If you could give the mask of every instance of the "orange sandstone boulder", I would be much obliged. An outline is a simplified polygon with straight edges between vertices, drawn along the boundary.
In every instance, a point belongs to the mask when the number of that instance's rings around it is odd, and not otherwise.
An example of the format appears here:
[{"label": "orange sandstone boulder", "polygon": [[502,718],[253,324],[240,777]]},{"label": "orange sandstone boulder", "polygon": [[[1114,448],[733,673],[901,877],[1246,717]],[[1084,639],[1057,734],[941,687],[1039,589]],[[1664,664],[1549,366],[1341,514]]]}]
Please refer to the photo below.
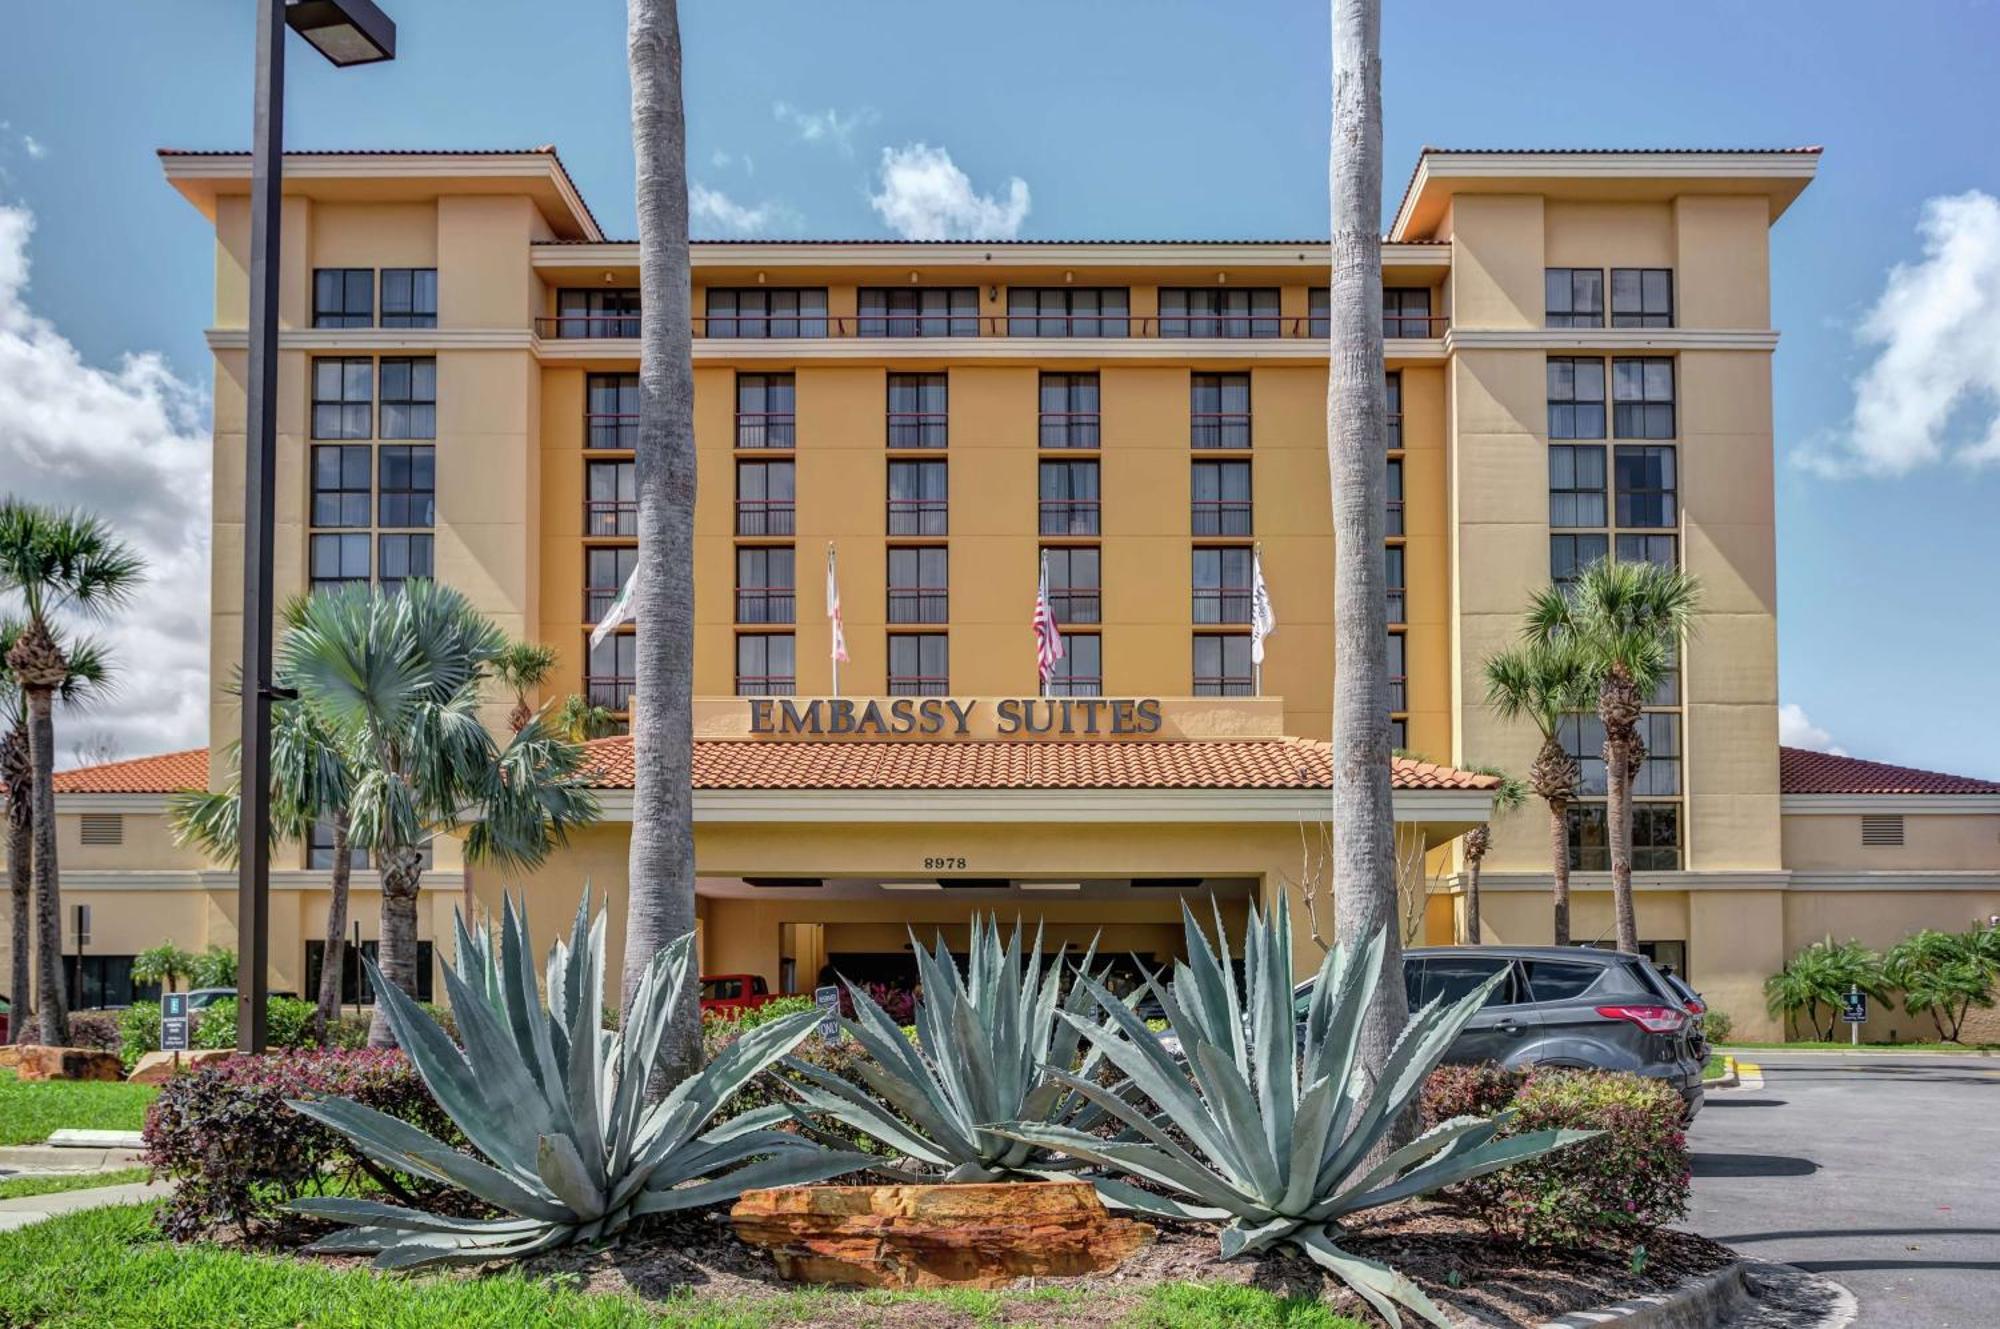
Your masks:
[{"label": "orange sandstone boulder", "polygon": [[26,1045],[9,1045],[0,1050],[0,1067],[13,1068],[21,1081],[70,1080],[117,1081],[124,1079],[122,1062],[117,1054],[91,1049]]},{"label": "orange sandstone boulder", "polygon": [[1071,1276],[1111,1269],[1155,1237],[1150,1225],[1111,1217],[1088,1183],[1064,1181],[949,1185],[815,1186],[746,1191],[731,1212],[734,1229],[744,1242],[769,1249],[782,1276],[796,1281],[888,1287],[951,1285],[997,1287],[1027,1276]]},{"label": "orange sandstone boulder", "polygon": [[[152,1084],[164,1084],[178,1070],[183,1072],[191,1070],[205,1063],[224,1060],[237,1055],[236,1049],[200,1049],[177,1053],[154,1051],[143,1054],[128,1078],[131,1083]],[[179,1059],[178,1068],[175,1062],[176,1055]]]}]

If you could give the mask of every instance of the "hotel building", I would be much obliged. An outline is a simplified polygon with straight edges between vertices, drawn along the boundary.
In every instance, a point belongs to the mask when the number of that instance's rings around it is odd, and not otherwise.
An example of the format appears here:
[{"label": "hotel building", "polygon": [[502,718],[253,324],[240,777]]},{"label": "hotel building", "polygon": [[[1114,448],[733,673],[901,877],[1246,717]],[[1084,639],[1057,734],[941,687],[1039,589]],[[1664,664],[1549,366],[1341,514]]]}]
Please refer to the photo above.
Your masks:
[{"label": "hotel building", "polygon": [[[1217,897],[1231,914],[1310,878],[1327,802],[1332,657],[1331,540],[1325,429],[1327,246],[1322,242],[698,242],[692,246],[696,446],[696,822],[703,969],[809,990],[825,970],[892,978],[908,966],[905,928],[959,930],[974,909],[1046,920],[1054,936],[1164,960],[1174,954],[1181,898]],[[1696,629],[1647,711],[1634,833],[1640,936],[1753,1034],[1771,1032],[1760,985],[1798,945],[1831,933],[1883,945],[1919,925],[1961,929],[2000,911],[2000,786],[1779,749],[1769,255],[1773,230],[1814,176],[1816,149],[1770,151],[1423,152],[1385,242],[1387,558],[1398,830],[1411,939],[1450,943],[1459,932],[1460,834],[1489,816],[1488,764],[1525,772],[1536,740],[1483,704],[1482,660],[1515,638],[1529,593],[1601,557],[1681,564],[1704,588]],[[552,148],[521,152],[295,154],[286,162],[278,413],[277,590],[432,576],[460,589],[507,631],[561,652],[544,703],[577,692],[618,713],[632,697],[631,628],[587,646],[634,560],[638,245],[606,238]],[[63,896],[97,905],[81,995],[117,999],[120,960],[168,935],[189,946],[234,940],[234,874],[174,845],[162,817],[166,793],[224,773],[202,750],[62,776]],[[239,728],[227,682],[239,653],[250,163],[244,154],[162,152],[166,181],[215,225],[212,751]],[[525,889],[544,938],[587,879],[621,905],[630,813],[630,744],[612,737],[597,744],[606,821],[523,881],[464,871],[447,841],[427,874],[423,937],[445,938],[460,895]],[[1533,805],[1497,822],[1483,877],[1486,940],[1546,941],[1549,834]],[[273,985],[304,992],[315,982],[328,848],[316,843],[276,855]],[[1610,933],[1600,731],[1579,715],[1567,732],[1587,785],[1569,833],[1580,938]],[[1043,567],[1068,653],[1039,699],[1031,613]],[[1259,563],[1279,619],[1261,670],[1250,663],[1251,584]],[[833,676],[825,586],[832,553],[850,658]],[[897,734],[834,734],[836,707],[873,704]],[[353,915],[373,937],[376,899],[358,872]]]}]

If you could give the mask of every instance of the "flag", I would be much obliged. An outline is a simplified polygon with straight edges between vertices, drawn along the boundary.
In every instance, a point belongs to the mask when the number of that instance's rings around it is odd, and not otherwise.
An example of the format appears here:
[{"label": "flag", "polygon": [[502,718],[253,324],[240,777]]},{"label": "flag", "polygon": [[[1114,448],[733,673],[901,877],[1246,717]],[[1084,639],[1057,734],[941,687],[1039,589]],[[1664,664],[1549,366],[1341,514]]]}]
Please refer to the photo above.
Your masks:
[{"label": "flag", "polygon": [[603,639],[624,623],[633,618],[632,602],[638,569],[635,564],[633,572],[629,575],[614,601],[592,632],[589,641],[590,648],[595,649]]},{"label": "flag", "polygon": [[1276,619],[1266,584],[1261,569],[1261,548],[1253,551],[1253,577],[1251,619],[1251,658],[1254,664],[1262,664],[1265,654],[1264,642],[1276,629]]},{"label": "flag", "polygon": [[849,658],[845,644],[841,605],[837,582],[835,547],[829,542],[827,557],[826,610],[831,632],[830,659],[836,663],[847,662]]},{"label": "flag", "polygon": [[1048,578],[1046,557],[1043,558],[1033,619],[1040,682],[1046,684],[1054,672],[1056,663],[1064,657],[1064,647],[1059,627],[1048,601]]}]

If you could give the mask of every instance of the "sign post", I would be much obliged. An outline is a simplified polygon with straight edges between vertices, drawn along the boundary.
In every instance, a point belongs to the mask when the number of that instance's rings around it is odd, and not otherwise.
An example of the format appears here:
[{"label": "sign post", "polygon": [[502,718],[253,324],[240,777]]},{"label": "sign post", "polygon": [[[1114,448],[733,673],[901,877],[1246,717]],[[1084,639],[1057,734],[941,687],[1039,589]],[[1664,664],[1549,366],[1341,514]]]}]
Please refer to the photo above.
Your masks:
[{"label": "sign post", "polygon": [[839,990],[837,986],[829,985],[816,988],[814,992],[814,1001],[822,1013],[818,1029],[819,1035],[823,1041],[830,1043],[838,1040],[840,1033],[838,1021],[839,1005]]},{"label": "sign post", "polygon": [[1851,985],[1849,991],[1843,995],[1842,1019],[1850,1026],[1850,1044],[1858,1046],[1860,1028],[1867,1018],[1867,996],[1855,985]]},{"label": "sign post", "polygon": [[173,1052],[174,1069],[179,1070],[180,1054],[190,1048],[190,1022],[188,1008],[188,993],[164,993],[161,998],[160,1050]]}]

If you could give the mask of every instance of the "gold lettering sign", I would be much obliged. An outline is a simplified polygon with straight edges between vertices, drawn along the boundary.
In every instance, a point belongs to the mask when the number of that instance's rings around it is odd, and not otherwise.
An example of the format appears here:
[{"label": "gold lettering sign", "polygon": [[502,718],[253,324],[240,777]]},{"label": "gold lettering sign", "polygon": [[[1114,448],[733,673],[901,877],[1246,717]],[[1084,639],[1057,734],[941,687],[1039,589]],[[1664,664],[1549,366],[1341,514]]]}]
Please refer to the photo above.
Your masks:
[{"label": "gold lettering sign", "polygon": [[961,739],[990,736],[1007,740],[1147,737],[1161,733],[1163,719],[1162,702],[1156,698],[1004,698],[996,700],[945,698],[827,698],[801,699],[778,697],[748,700],[748,734],[761,738],[913,738]]}]

